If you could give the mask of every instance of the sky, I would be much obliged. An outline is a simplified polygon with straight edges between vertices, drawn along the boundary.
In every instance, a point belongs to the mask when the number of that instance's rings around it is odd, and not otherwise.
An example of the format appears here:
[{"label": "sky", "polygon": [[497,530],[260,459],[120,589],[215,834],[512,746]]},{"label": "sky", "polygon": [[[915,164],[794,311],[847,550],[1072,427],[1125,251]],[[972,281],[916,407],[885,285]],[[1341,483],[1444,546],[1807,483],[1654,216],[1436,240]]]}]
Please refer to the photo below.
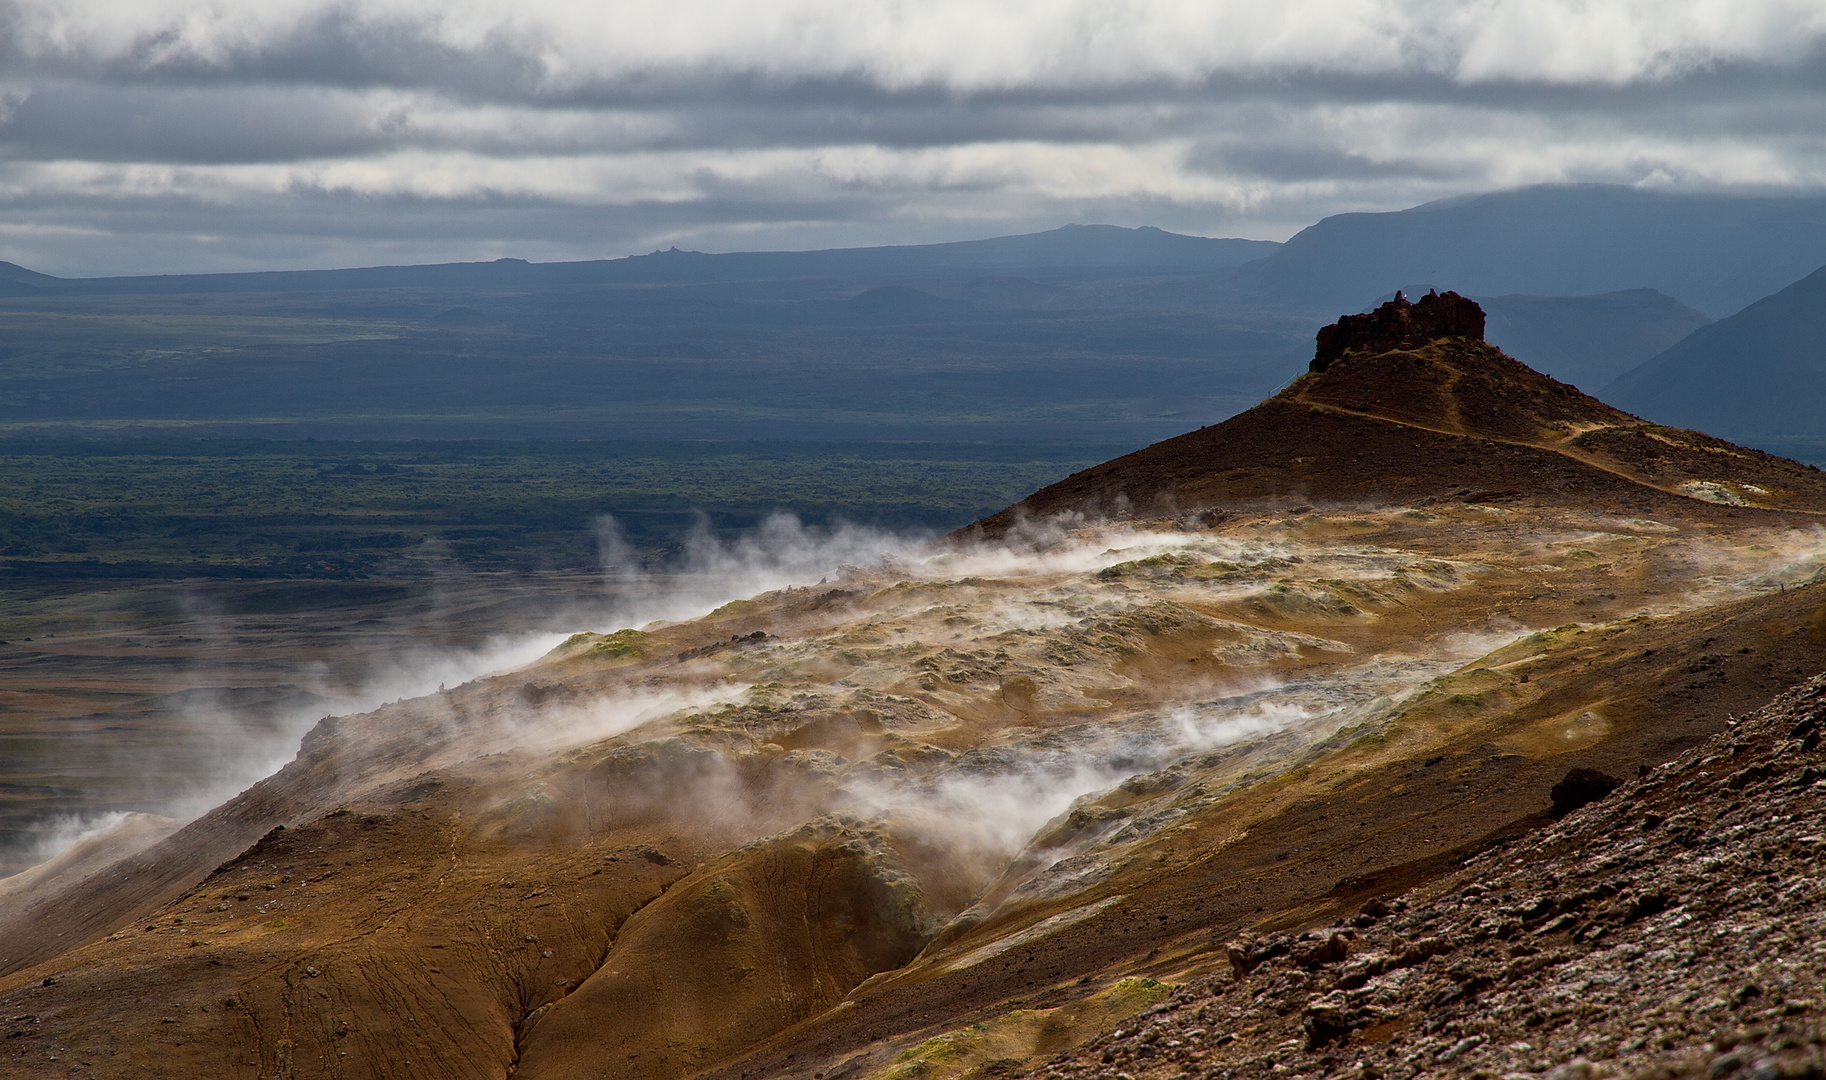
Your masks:
[{"label": "sky", "polygon": [[1329,213],[1405,208],[1431,199],[1537,183],[1606,182],[1696,191],[1826,191],[1826,4],[1818,0],[428,0],[0,0],[0,258],[59,276],[214,271],[523,258],[537,261],[612,257],[674,246],[707,251],[810,248],[969,239],[1092,221],[1279,241]]}]

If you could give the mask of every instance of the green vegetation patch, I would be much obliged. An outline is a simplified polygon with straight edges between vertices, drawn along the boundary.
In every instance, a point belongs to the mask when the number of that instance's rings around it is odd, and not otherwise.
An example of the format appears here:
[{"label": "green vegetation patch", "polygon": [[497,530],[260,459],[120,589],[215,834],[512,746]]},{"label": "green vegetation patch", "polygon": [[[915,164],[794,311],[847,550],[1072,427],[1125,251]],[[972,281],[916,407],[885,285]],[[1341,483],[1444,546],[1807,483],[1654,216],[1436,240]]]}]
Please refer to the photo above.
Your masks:
[{"label": "green vegetation patch", "polygon": [[651,635],[632,629],[623,629],[600,639],[590,649],[591,655],[608,659],[640,659],[646,656],[651,646]]}]

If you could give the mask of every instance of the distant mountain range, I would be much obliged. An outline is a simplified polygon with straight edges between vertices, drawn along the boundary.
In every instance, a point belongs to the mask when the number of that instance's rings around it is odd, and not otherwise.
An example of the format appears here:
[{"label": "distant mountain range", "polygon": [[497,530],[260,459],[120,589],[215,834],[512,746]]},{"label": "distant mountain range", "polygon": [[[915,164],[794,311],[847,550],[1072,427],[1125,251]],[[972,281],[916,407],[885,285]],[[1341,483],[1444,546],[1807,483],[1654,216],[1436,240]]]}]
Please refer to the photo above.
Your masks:
[{"label": "distant mountain range", "polygon": [[1368,308],[1398,287],[1426,283],[1472,295],[1578,296],[1650,288],[1715,318],[1732,313],[1826,264],[1826,198],[1680,195],[1607,185],[1546,185],[1436,202],[1397,212],[1340,214],[1321,220],[1280,245],[1270,241],[1192,237],[1154,229],[1078,224],[1040,233],[952,243],[793,252],[701,253],[674,249],[620,259],[538,264],[508,258],[492,262],[251,273],[60,279],[0,262],[0,282],[10,293],[257,292],[423,287],[551,287],[590,284],[693,284],[815,278],[1011,274],[1048,277],[1235,273],[1228,285],[1247,288],[1326,313]]},{"label": "distant mountain range", "polygon": [[1440,202],[1397,212],[1330,216],[1281,244],[1096,225],[959,243],[799,252],[704,253],[670,250],[626,258],[568,263],[495,262],[256,273],[65,279],[0,262],[0,430],[89,423],[240,425],[237,433],[335,437],[1068,438],[1146,442],[1225,418],[1302,371],[1318,324],[1433,285],[1479,298],[1489,313],[1488,338],[1525,363],[1660,421],[1687,424],[1788,448],[1814,438],[1826,453],[1826,421],[1804,379],[1818,369],[1817,288],[1771,296],[1826,264],[1826,198],[1684,196],[1606,186],[1544,186]]},{"label": "distant mountain range", "polygon": [[1644,363],[1694,331],[1713,322],[1706,315],[1652,289],[1634,289],[1588,296],[1505,296],[1476,298],[1488,315],[1487,338],[1534,369],[1596,393],[1620,375]]},{"label": "distant mountain range", "polygon": [[0,281],[17,287],[10,295],[52,292],[79,293],[273,292],[426,287],[543,287],[596,284],[694,284],[830,277],[1021,273],[1107,276],[1111,271],[1171,274],[1208,273],[1235,267],[1269,254],[1281,245],[1271,241],[1193,237],[1147,227],[1130,229],[1106,225],[1070,225],[1047,232],[952,243],[793,252],[747,252],[712,254],[672,249],[619,259],[537,264],[509,257],[489,262],[248,273],[61,279],[0,262]]},{"label": "distant mountain range", "polygon": [[64,280],[0,265],[0,279],[14,295],[0,306],[0,431],[47,433],[100,426],[289,438],[1059,440],[1144,444],[1234,412],[1274,387],[1310,335],[1303,317],[1233,288],[1215,296],[1210,284],[1278,245],[1097,225],[953,244],[809,252],[713,254],[674,251],[587,263],[531,264],[523,261],[242,274]]},{"label": "distant mountain range", "polygon": [[1431,203],[1395,213],[1336,214],[1300,232],[1272,254],[1243,271],[1258,289],[1293,296],[1320,311],[1361,310],[1394,288],[1424,282],[1470,295],[1578,296],[1640,288],[1654,289],[1715,318],[1730,314],[1826,264],[1826,198],[1675,195],[1616,186],[1572,185],[1535,187]]}]

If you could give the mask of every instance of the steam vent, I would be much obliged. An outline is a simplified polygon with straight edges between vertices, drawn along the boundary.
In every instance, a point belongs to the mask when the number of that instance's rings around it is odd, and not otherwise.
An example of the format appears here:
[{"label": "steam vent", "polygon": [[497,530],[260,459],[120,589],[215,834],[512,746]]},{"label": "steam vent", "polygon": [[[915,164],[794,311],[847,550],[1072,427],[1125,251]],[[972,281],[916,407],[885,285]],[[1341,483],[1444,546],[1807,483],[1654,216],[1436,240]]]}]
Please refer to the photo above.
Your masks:
[{"label": "steam vent", "polygon": [[1323,373],[1333,361],[1353,352],[1378,353],[1399,349],[1413,349],[1442,338],[1458,337],[1483,342],[1485,314],[1476,303],[1451,291],[1442,294],[1432,290],[1417,302],[1409,303],[1399,290],[1392,299],[1367,314],[1347,315],[1318,331],[1316,352],[1308,370],[1313,373]]}]

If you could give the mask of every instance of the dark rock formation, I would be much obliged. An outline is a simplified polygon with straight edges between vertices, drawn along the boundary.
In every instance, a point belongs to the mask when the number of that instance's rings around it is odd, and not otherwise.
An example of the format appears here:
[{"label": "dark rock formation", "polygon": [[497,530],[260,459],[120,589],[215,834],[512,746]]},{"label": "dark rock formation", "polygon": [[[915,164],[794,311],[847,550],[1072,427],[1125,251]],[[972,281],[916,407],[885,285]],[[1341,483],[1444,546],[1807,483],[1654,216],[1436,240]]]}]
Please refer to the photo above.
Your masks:
[{"label": "dark rock formation", "polygon": [[1587,768],[1575,768],[1568,771],[1564,778],[1552,788],[1550,795],[1552,803],[1551,815],[1556,818],[1564,817],[1568,813],[1606,797],[1620,785],[1621,781],[1600,771]]},{"label": "dark rock formation", "polygon": [[1318,331],[1315,356],[1308,369],[1314,373],[1322,372],[1335,360],[1353,351],[1383,352],[1400,348],[1414,348],[1440,338],[1459,336],[1482,342],[1486,315],[1476,303],[1451,291],[1442,294],[1432,290],[1417,302],[1411,303],[1400,293],[1368,314],[1346,315]]}]

